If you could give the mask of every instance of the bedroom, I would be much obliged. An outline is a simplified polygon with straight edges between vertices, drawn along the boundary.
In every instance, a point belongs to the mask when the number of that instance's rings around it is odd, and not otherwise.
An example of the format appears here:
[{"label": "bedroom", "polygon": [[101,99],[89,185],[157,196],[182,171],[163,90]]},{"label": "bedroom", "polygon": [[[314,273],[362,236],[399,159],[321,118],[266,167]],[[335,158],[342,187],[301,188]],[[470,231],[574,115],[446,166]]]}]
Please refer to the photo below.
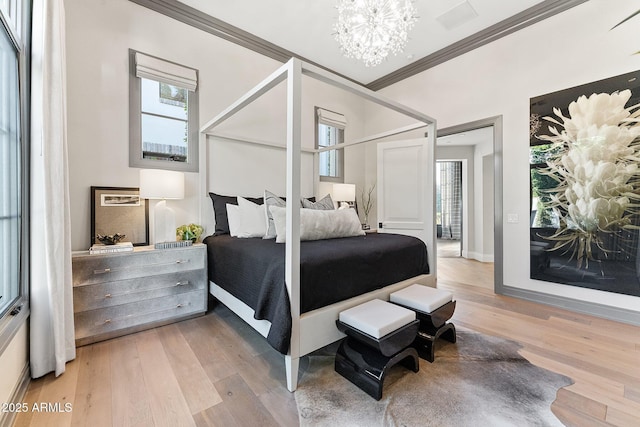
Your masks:
[{"label": "bedroom", "polygon": [[[504,223],[502,283],[521,297],[531,297],[532,292],[542,292],[549,302],[576,309],[584,307],[604,316],[610,311],[624,315],[638,323],[640,304],[638,298],[586,290],[530,280],[528,272],[528,220],[529,213],[527,160],[528,148],[526,137],[529,99],[538,95],[639,69],[640,56],[635,55],[638,23],[632,21],[615,31],[609,31],[612,25],[638,8],[633,1],[617,2],[615,8],[602,0],[592,0],[382,90],[382,94],[405,104],[413,106],[437,118],[439,127],[444,128],[500,115],[503,119],[503,215],[516,214],[522,219],[517,223]],[[137,170],[128,167],[128,81],[126,52],[131,47],[196,67],[204,77],[200,105],[201,122],[207,120],[279,66],[278,62],[183,24],[128,1],[74,1],[65,1],[68,93],[68,129],[71,193],[72,250],[87,249],[90,216],[88,188],[92,185],[123,186],[138,185]],[[398,126],[376,109],[366,109],[366,121],[358,118],[364,106],[348,97],[339,101],[342,112],[354,121],[348,125],[355,138]],[[26,330],[20,330],[9,348],[15,353],[3,352],[2,366],[12,365],[12,376],[2,390],[8,396],[19,380],[26,358]],[[374,153],[358,148],[351,151],[346,180],[362,185],[373,177]],[[196,194],[198,175],[187,173],[187,197],[175,205],[179,223],[197,222],[200,218],[192,216],[202,202]],[[243,188],[218,187],[217,191],[255,192],[255,183],[248,180],[239,183]],[[336,102],[331,94],[319,92],[309,107]],[[201,46],[208,46],[204,55]]]}]

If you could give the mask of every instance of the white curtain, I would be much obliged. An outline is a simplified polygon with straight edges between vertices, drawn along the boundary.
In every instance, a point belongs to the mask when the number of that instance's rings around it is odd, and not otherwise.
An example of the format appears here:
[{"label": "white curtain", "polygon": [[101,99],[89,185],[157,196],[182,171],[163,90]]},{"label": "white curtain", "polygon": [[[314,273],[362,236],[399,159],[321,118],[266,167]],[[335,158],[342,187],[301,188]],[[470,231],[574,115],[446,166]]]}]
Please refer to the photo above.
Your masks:
[{"label": "white curtain", "polygon": [[66,362],[75,358],[74,331],[72,297],[71,252],[66,117],[66,75],[64,6],[63,0],[33,0],[32,52],[31,119],[31,278],[30,358],[32,378],[37,378],[55,370],[56,377],[64,372]]}]

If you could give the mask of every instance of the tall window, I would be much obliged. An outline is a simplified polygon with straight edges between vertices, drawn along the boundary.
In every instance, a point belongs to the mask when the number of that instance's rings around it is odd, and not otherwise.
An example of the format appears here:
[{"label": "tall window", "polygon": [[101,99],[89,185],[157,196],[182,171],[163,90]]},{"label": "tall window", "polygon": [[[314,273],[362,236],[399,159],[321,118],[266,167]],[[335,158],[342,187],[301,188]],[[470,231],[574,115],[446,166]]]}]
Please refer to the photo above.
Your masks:
[{"label": "tall window", "polygon": [[178,162],[186,162],[188,157],[188,128],[189,118],[188,101],[189,93],[186,89],[149,79],[141,78],[141,122],[142,158],[147,159],[168,160]]},{"label": "tall window", "polygon": [[0,23],[0,162],[1,166],[0,171],[0,317],[4,316],[11,305],[20,296],[21,211],[21,167],[20,104],[18,80],[18,51],[12,42],[6,29]]},{"label": "tall window", "polygon": [[159,168],[186,171],[198,171],[198,129],[197,70],[137,52],[131,50],[130,117],[130,166]]},{"label": "tall window", "polygon": [[[316,107],[317,148],[324,148],[333,146],[344,143],[344,132],[346,124],[346,119],[344,115],[320,108]],[[319,155],[319,174],[322,181],[330,181],[343,182],[344,178],[343,172],[344,162],[343,149],[335,149],[321,152]]]}]

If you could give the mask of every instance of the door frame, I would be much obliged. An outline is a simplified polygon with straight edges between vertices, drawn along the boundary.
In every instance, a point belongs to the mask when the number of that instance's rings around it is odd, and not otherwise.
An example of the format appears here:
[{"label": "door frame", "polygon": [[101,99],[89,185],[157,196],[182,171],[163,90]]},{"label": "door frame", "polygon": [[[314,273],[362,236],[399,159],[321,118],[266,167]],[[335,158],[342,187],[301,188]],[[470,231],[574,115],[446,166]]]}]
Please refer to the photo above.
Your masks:
[{"label": "door frame", "polygon": [[[437,130],[437,137],[440,137],[487,127],[493,127],[494,183],[494,292],[501,295],[504,291],[503,258],[503,155],[502,151],[503,143],[503,120],[502,115],[499,115]],[[435,171],[435,160],[433,166]],[[434,205],[434,216],[435,214],[435,203]]]}]

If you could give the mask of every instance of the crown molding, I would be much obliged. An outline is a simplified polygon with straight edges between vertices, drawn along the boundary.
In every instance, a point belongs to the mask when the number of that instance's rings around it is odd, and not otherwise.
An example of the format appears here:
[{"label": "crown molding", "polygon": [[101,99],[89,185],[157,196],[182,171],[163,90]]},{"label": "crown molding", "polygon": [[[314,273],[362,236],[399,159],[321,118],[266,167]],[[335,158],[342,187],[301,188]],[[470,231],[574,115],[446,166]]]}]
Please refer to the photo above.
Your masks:
[{"label": "crown molding", "polygon": [[376,91],[391,85],[440,64],[499,39],[510,34],[581,4],[589,0],[546,0],[515,15],[429,55],[378,79],[365,86],[370,89]]},{"label": "crown molding", "polygon": [[241,29],[187,5],[175,0],[130,0],[131,2],[139,5],[211,34],[283,63],[287,62],[294,57],[344,78],[355,83],[361,84],[360,82],[336,72],[315,62],[294,53]]},{"label": "crown molding", "polygon": [[147,8],[231,42],[283,63],[294,57],[333,73],[375,91],[379,90],[494,41],[507,35],[581,4],[589,0],[546,0],[522,12],[470,36],[436,52],[382,77],[368,84],[364,84],[334,71],[315,62],[294,53],[243,30],[180,2],[176,0],[129,0],[134,3]]}]

